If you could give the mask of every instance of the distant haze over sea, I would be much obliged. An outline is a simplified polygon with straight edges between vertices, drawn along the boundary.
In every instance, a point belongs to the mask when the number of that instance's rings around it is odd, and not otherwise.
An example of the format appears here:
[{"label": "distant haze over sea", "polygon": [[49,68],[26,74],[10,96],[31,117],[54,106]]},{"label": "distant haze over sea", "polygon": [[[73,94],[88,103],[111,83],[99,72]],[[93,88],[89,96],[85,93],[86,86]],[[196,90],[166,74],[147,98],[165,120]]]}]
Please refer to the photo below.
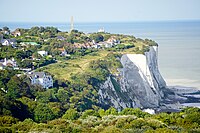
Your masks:
[{"label": "distant haze over sea", "polygon": [[[99,28],[104,28],[106,32],[115,33],[127,34],[136,36],[136,37],[144,39],[147,38],[154,40],[159,44],[159,67],[162,75],[166,81],[169,86],[177,85],[182,86],[195,87],[200,89],[200,21],[170,21],[164,22],[134,22],[112,23],[75,23],[74,28],[87,33],[93,32],[97,32]],[[70,23],[0,23],[0,28],[7,26],[12,30],[19,28],[30,28],[34,26],[52,26],[56,27],[60,30],[65,31],[69,31],[70,27]]]}]

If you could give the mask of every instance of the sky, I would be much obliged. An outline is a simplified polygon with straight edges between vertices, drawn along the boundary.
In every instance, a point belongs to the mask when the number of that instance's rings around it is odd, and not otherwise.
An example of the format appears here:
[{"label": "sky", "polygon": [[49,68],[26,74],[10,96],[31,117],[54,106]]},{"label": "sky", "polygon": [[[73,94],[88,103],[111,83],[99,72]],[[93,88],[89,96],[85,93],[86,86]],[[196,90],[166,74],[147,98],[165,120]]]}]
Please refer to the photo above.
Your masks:
[{"label": "sky", "polygon": [[145,21],[154,21],[177,20],[200,20],[200,0],[0,0],[0,22],[69,22],[72,15],[74,17],[74,21],[79,22],[122,22]]}]

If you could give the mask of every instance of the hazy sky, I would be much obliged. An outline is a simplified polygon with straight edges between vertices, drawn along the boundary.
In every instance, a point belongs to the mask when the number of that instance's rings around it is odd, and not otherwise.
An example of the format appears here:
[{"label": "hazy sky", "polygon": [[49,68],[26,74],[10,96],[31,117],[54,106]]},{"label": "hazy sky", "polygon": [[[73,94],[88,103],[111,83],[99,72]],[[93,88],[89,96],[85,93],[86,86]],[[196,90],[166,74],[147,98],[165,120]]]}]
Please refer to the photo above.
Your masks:
[{"label": "hazy sky", "polygon": [[200,19],[200,0],[0,0],[0,22],[70,22],[70,16],[74,16],[74,20],[77,22],[99,22],[132,21],[148,21],[171,20],[179,20]]}]

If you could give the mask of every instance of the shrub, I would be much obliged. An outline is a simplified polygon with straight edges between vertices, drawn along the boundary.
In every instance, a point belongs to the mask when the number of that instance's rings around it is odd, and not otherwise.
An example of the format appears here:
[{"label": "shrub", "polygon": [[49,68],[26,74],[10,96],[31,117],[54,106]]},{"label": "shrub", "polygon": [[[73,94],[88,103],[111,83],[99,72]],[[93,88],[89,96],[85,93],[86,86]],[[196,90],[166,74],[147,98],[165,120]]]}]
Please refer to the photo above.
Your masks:
[{"label": "shrub", "polygon": [[165,128],[158,128],[160,129],[152,130],[148,130],[144,133],[178,133],[178,132],[171,129]]},{"label": "shrub", "polygon": [[19,120],[11,116],[1,116],[0,119],[0,126],[4,126],[7,127],[13,125],[11,124],[16,124],[18,121]]},{"label": "shrub", "polygon": [[77,113],[76,109],[68,109],[62,117],[62,118],[70,120],[74,120],[78,118],[79,116],[78,111]]},{"label": "shrub", "polygon": [[32,119],[26,119],[22,122],[20,122],[16,124],[12,125],[12,130],[20,132],[26,132],[30,131],[33,126],[36,125],[35,121],[34,123]]},{"label": "shrub", "polygon": [[123,131],[121,129],[117,128],[114,126],[108,126],[110,127],[106,127],[102,132],[103,133],[123,133]]},{"label": "shrub", "polygon": [[12,133],[12,130],[8,127],[0,127],[0,133]]}]

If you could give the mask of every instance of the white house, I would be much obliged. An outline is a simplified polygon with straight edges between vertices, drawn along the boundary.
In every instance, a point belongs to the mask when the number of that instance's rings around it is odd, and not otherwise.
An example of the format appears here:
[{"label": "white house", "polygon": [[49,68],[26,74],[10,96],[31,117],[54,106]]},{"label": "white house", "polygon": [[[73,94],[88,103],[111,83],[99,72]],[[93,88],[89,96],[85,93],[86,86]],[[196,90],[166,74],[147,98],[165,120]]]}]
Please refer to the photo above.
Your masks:
[{"label": "white house", "polygon": [[104,33],[105,32],[104,28],[102,28],[97,31],[99,32],[103,32]]},{"label": "white house", "polygon": [[32,85],[36,84],[40,85],[44,88],[49,89],[47,88],[53,87],[53,81],[52,76],[47,74],[44,72],[30,72],[32,73],[28,73],[27,76],[30,78],[31,82]]},{"label": "white house", "polygon": [[41,55],[42,56],[47,56],[48,54],[48,52],[46,51],[38,51],[37,53]]},{"label": "white house", "polygon": [[7,30],[3,30],[3,33],[7,35],[11,34],[9,33],[11,32]]},{"label": "white house", "polygon": [[114,47],[113,46],[113,44],[111,43],[105,43],[105,47],[108,48]]},{"label": "white house", "polygon": [[119,40],[114,37],[110,37],[112,38],[109,38],[106,42],[110,44],[115,45],[120,44],[120,40]]},{"label": "white house", "polygon": [[105,42],[100,42],[97,44],[101,47],[110,48],[114,45],[113,44]]},{"label": "white house", "polygon": [[19,29],[16,29],[13,33],[12,31],[12,35],[16,36],[14,37],[21,36],[21,31],[20,33]]},{"label": "white house", "polygon": [[92,47],[97,49],[102,47],[101,46],[100,44],[99,44],[94,44]]},{"label": "white house", "polygon": [[3,46],[7,46],[12,45],[14,48],[16,44],[16,39],[3,39],[2,38],[1,43]]},{"label": "white house", "polygon": [[9,59],[7,61],[6,57],[5,59],[0,61],[1,66],[1,70],[2,69],[7,66],[14,67],[12,68],[17,67],[17,62],[13,59],[15,58]]},{"label": "white house", "polygon": [[1,41],[2,45],[7,46],[11,45],[10,44],[9,40],[7,39],[2,39]]},{"label": "white house", "polygon": [[68,56],[69,58],[70,54],[67,53],[64,47],[61,49],[60,48],[61,53],[60,56]]}]

